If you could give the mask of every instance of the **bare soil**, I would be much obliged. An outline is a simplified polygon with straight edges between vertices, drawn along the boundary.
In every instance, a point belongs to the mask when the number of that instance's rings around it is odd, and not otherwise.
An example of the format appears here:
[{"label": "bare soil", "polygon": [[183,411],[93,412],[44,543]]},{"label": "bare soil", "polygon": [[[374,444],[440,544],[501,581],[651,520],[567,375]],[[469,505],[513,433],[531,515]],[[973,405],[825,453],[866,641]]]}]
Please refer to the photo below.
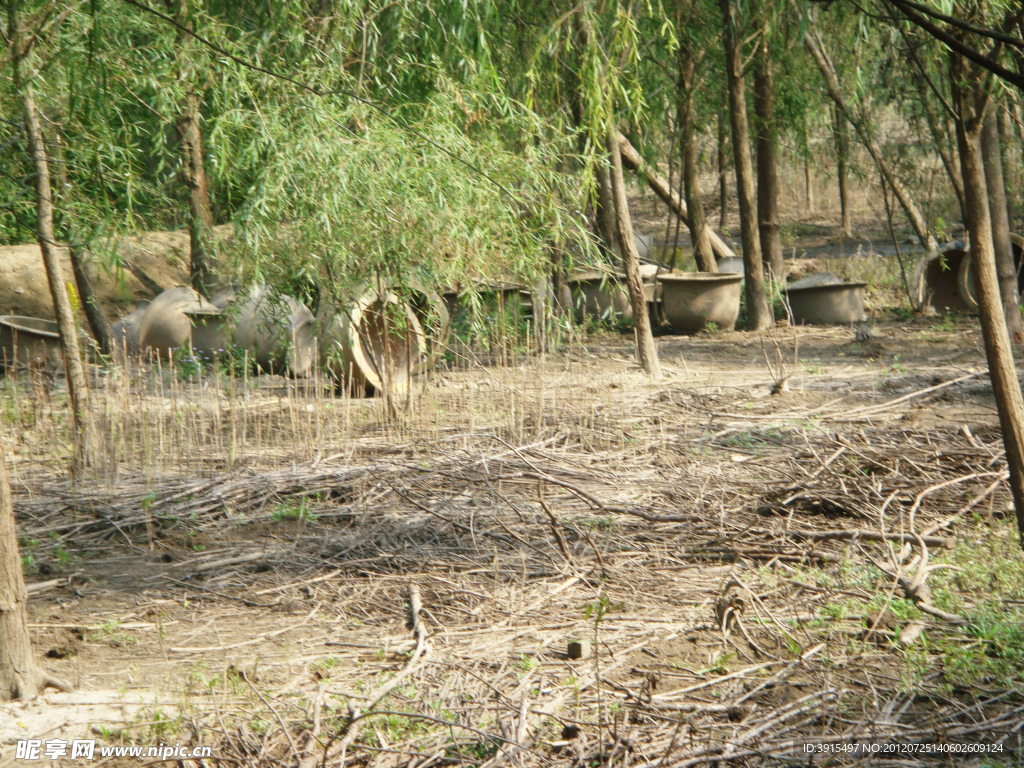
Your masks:
[{"label": "bare soil", "polygon": [[[466,365],[420,379],[409,411],[394,424],[379,401],[346,400],[299,382],[182,379],[165,371],[139,370],[130,384],[95,369],[100,423],[154,424],[140,441],[74,485],[61,472],[60,446],[40,414],[60,407],[61,387],[25,381],[19,395],[5,389],[7,438],[18,446],[16,504],[24,556],[36,587],[31,604],[34,640],[48,670],[74,683],[80,692],[0,709],[0,767],[12,764],[14,739],[99,734],[106,743],[208,743],[227,762],[296,764],[302,755],[365,765],[555,763],[623,759],[646,765],[672,750],[672,765],[805,763],[803,743],[996,744],[1003,759],[1020,746],[1021,671],[977,650],[978,634],[917,610],[883,569],[912,571],[923,533],[955,547],[928,546],[931,563],[991,560],[967,572],[937,571],[929,580],[944,610],[967,618],[1024,600],[1021,558],[1009,520],[997,423],[976,320],[965,317],[879,324],[877,337],[858,343],[849,329],[777,328],[765,336],[741,332],[657,339],[667,378],[650,383],[633,364],[630,337],[611,333],[573,342],[556,355],[514,355],[514,365]],[[424,654],[406,625],[408,593],[414,584],[423,598]],[[372,715],[347,725],[398,674],[406,675]],[[916,619],[925,622],[924,638],[904,650],[896,639]],[[568,659],[569,640],[589,640],[590,658]],[[721,626],[722,594],[742,622]],[[889,534],[891,544],[854,535],[853,531]],[[770,394],[784,374],[785,392]]]}]

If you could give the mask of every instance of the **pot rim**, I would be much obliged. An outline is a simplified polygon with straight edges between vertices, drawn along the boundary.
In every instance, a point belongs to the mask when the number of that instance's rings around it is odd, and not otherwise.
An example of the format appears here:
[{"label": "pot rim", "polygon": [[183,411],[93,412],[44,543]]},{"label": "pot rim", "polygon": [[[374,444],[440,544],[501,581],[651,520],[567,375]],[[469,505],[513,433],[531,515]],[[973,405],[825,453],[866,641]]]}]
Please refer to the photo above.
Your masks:
[{"label": "pot rim", "polygon": [[839,283],[834,283],[819,285],[798,287],[793,289],[785,288],[786,293],[796,292],[796,293],[808,291],[821,291],[826,292],[830,290],[835,291],[843,289],[862,288],[869,286],[867,282],[843,282]]},{"label": "pot rim", "polygon": [[[44,338],[59,339],[59,334],[56,329],[57,325],[56,321],[46,319],[15,315],[2,315],[0,318],[0,324],[7,326],[21,333],[36,335]],[[24,325],[19,322],[27,320],[51,324],[55,330],[51,331],[35,328]]]},{"label": "pot rim", "polygon": [[694,272],[692,273],[666,274],[659,275],[657,279],[663,282],[683,283],[684,282],[705,282],[710,283],[719,282],[726,283],[741,282],[744,278],[744,274],[735,272]]}]

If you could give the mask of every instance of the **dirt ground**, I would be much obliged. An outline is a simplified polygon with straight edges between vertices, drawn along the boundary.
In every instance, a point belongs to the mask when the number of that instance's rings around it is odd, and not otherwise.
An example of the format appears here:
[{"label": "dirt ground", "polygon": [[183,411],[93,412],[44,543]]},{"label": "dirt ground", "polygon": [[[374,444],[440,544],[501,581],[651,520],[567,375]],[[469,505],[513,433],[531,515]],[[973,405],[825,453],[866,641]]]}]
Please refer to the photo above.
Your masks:
[{"label": "dirt ground", "polygon": [[[29,704],[0,704],[0,767],[40,764],[14,757],[18,739],[95,738],[105,745],[209,744],[213,757],[180,765],[540,766],[853,765],[1021,766],[1024,694],[1024,574],[978,322],[971,317],[911,317],[898,306],[898,274],[890,259],[833,260],[826,256],[800,265],[868,281],[874,335],[861,341],[847,328],[775,328],[769,333],[723,332],[656,339],[666,377],[654,383],[638,371],[629,334],[566,330],[545,355],[519,346],[465,349],[443,369],[422,376],[389,416],[382,400],[350,400],[320,383],[160,367],[90,371],[99,444],[88,475],[70,482],[63,382],[43,375],[0,381],[0,428],[14,452],[11,465],[35,646],[47,670],[76,687]],[[37,250],[26,246],[0,251],[0,311],[45,316],[49,306]],[[186,281],[187,237],[172,232],[136,244],[130,262],[165,287]],[[801,219],[794,200],[787,222],[808,248],[830,243],[831,208]],[[126,288],[105,280],[100,291],[111,320],[148,293],[128,272]],[[633,199],[640,230],[663,239],[663,213],[649,195]],[[857,221],[863,231],[878,231],[877,215],[863,198]],[[103,765],[139,765],[137,758],[109,756]]]},{"label": "dirt ground", "polygon": [[[16,739],[91,736],[109,744],[210,743],[223,764],[294,764],[307,759],[370,765],[624,762],[651,766],[671,752],[670,764],[808,764],[803,744],[985,745],[992,753],[959,758],[966,765],[1018,765],[1024,694],[1015,631],[1024,599],[1024,566],[1009,519],[997,422],[976,320],[950,317],[876,324],[877,336],[859,343],[848,329],[778,328],[766,335],[738,332],[657,339],[666,379],[650,383],[633,364],[630,337],[616,334],[570,339],[557,354],[520,354],[511,366],[468,364],[420,378],[410,408],[395,422],[385,417],[381,400],[346,400],[302,382],[182,379],[165,371],[139,371],[130,381],[94,369],[97,416],[109,434],[94,479],[71,485],[60,471],[62,445],[45,414],[61,405],[60,385],[28,380],[4,390],[5,430],[16,445],[16,508],[30,582],[32,632],[47,669],[75,685],[76,692],[0,707],[0,766],[13,765]],[[959,568],[934,571],[928,582],[946,618],[921,612],[895,578],[913,574],[922,556]],[[868,764],[949,763],[949,753],[897,755]],[[421,636],[406,627],[412,586],[423,603]],[[589,658],[569,659],[569,641],[589,642]],[[898,639],[913,626],[923,636],[905,648]]]}]

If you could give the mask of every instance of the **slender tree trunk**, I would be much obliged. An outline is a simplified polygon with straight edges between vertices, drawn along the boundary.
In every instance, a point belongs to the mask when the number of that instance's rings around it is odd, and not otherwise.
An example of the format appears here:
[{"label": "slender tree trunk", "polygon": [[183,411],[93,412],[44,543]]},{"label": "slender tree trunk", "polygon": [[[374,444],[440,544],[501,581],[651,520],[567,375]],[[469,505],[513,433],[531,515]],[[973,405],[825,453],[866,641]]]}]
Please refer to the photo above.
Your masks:
[{"label": "slender tree trunk", "polygon": [[923,217],[904,186],[894,174],[882,156],[863,120],[854,115],[843,95],[838,78],[831,61],[820,42],[813,24],[811,28],[803,33],[804,44],[822,75],[827,91],[841,113],[853,126],[858,137],[871,156],[879,171],[893,192],[919,240],[929,256],[938,254],[938,243],[929,230]]},{"label": "slender tree trunk", "polygon": [[749,142],[749,131],[744,88],[742,55],[732,0],[718,0],[723,16],[723,37],[725,52],[734,162],[736,174],[745,275],[745,291],[748,326],[749,330],[763,330],[774,324],[767,301],[758,228],[753,171]]},{"label": "slender tree trunk", "polygon": [[804,161],[805,200],[805,202],[808,212],[813,212],[815,208],[815,203],[812,182],[809,157],[805,154]]},{"label": "slender tree trunk", "polygon": [[837,160],[837,172],[841,213],[841,235],[845,238],[852,238],[852,216],[848,177],[849,145],[846,121],[837,108],[833,108]]},{"label": "slender tree trunk", "polygon": [[[15,85],[20,90],[25,116],[25,124],[29,150],[34,165],[37,205],[37,233],[58,328],[59,343],[63,356],[74,431],[75,461],[77,467],[87,462],[90,443],[89,399],[86,375],[79,348],[76,322],[69,298],[58,247],[54,236],[52,196],[49,169],[44,140],[31,84],[22,81],[20,56],[14,58]],[[9,29],[14,30],[15,46],[20,46],[20,32],[15,25],[14,12],[9,13]]]},{"label": "slender tree trunk", "polygon": [[1014,212],[1019,210],[1019,154],[1015,151],[1011,154],[1013,132],[1010,123],[1009,109],[998,109],[998,122],[1004,172],[1004,177],[1007,200],[1008,217],[1011,233],[1014,228]]},{"label": "slender tree trunk", "polygon": [[179,56],[178,61],[179,76],[187,83],[188,90],[182,103],[177,126],[182,148],[182,177],[189,194],[189,221],[191,270],[190,281],[193,288],[202,295],[209,296],[215,286],[211,257],[213,219],[210,204],[208,183],[203,160],[203,142],[201,124],[201,111],[202,93],[196,87],[197,73],[193,71],[188,61],[188,51],[193,40],[185,30],[193,29],[187,0],[165,0],[169,11],[174,14],[181,28],[178,35]]},{"label": "slender tree trunk", "polygon": [[4,447],[0,443],[0,701],[18,699],[25,701],[33,699],[46,687],[55,687],[63,691],[72,690],[67,684],[52,678],[36,665],[27,624],[27,593],[22,570]]},{"label": "slender tree trunk", "polygon": [[85,246],[77,243],[69,243],[70,259],[78,293],[86,317],[101,352],[105,355],[110,355],[110,339],[109,324],[94,292],[88,253]]},{"label": "slender tree trunk", "polygon": [[653,378],[661,378],[661,369],[653,336],[640,273],[639,255],[636,248],[626,194],[619,142],[614,127],[609,127],[606,144],[611,161],[611,182],[616,214],[616,227],[619,239],[623,246],[623,259],[626,275],[627,287],[633,311],[633,319],[636,336],[638,359],[643,370]]},{"label": "slender tree trunk", "polygon": [[687,42],[681,41],[678,53],[677,116],[681,134],[682,173],[684,194],[689,217],[687,223],[690,230],[696,264],[699,270],[705,272],[718,272],[701,196],[698,165],[698,150],[693,121],[693,96],[695,63],[692,49]]},{"label": "slender tree trunk", "polygon": [[960,84],[969,74],[963,58],[952,52],[950,77],[957,112],[956,129],[965,198],[966,227],[969,233],[984,344],[1001,427],[1021,543],[1024,547],[1024,410],[1024,401],[1016,373],[1011,344],[1002,305],[994,250],[981,138],[984,116],[970,89],[962,88]]},{"label": "slender tree trunk", "polygon": [[777,143],[775,117],[774,71],[769,48],[770,29],[766,20],[755,57],[754,82],[755,97],[754,101],[756,128],[757,194],[758,227],[764,267],[776,282],[784,282],[785,270],[781,241],[778,205],[779,187],[777,164]]},{"label": "slender tree trunk", "polygon": [[993,103],[985,114],[980,138],[988,196],[994,253],[1001,296],[1009,334],[1013,342],[1018,345],[1024,343],[1024,320],[1021,315],[1017,276],[1014,261],[1000,144],[997,109]]},{"label": "slender tree trunk", "polygon": [[728,201],[728,156],[726,148],[727,136],[725,121],[720,111],[717,120],[717,158],[719,205],[719,230],[724,232],[726,228]]},{"label": "slender tree trunk", "polygon": [[55,200],[60,206],[65,208],[61,228],[68,241],[71,263],[76,286],[82,307],[101,352],[107,356],[110,352],[110,339],[109,324],[96,297],[92,280],[88,248],[77,242],[77,229],[67,210],[66,202],[70,195],[70,184],[68,178],[61,136],[58,133],[53,142],[54,174],[57,185]]},{"label": "slender tree trunk", "polygon": [[201,295],[208,296],[214,287],[214,277],[211,263],[210,250],[213,221],[210,206],[208,184],[203,162],[202,133],[200,125],[199,96],[192,91],[187,97],[179,126],[184,156],[183,160],[184,180],[189,193],[189,215],[191,284]]},{"label": "slender tree trunk", "polygon": [[615,207],[610,170],[608,166],[599,165],[596,171],[597,197],[597,220],[602,240],[611,253],[617,258],[621,259],[624,253],[616,225]]}]

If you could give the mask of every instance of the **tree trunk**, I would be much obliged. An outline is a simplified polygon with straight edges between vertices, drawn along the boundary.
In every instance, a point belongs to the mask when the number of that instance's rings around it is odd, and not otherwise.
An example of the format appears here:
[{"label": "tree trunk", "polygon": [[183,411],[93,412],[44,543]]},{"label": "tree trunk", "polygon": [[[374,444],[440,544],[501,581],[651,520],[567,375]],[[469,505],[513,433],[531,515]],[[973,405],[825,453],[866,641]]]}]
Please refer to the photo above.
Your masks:
[{"label": "tree trunk", "polygon": [[1013,342],[1018,345],[1024,343],[1024,320],[1021,315],[1017,276],[1014,261],[1001,153],[998,120],[994,103],[986,112],[980,136],[991,221],[992,239],[1000,291],[1009,334]]},{"label": "tree trunk", "polygon": [[35,698],[45,687],[52,686],[64,691],[72,690],[67,684],[51,678],[36,665],[27,624],[27,595],[19,552],[5,450],[0,443],[0,702],[18,699],[25,701]]},{"label": "tree trunk", "polygon": [[719,216],[719,231],[725,231],[727,218],[728,198],[728,163],[726,147],[727,137],[725,122],[720,111],[717,120],[717,158],[719,203],[720,207]]},{"label": "tree trunk", "polygon": [[837,159],[837,171],[841,213],[841,235],[845,238],[852,238],[852,216],[848,177],[849,145],[845,119],[836,107],[833,111]]},{"label": "tree trunk", "polygon": [[214,286],[214,277],[209,254],[213,222],[211,214],[207,179],[203,163],[202,134],[200,125],[199,96],[193,92],[189,92],[179,124],[184,156],[183,160],[184,180],[189,192],[189,214],[191,281],[193,288],[202,295],[209,296]]},{"label": "tree trunk", "polygon": [[808,212],[813,212],[815,207],[809,156],[805,155],[804,160],[805,201]]},{"label": "tree trunk", "polygon": [[687,42],[681,41],[678,53],[677,118],[681,133],[682,176],[686,206],[689,216],[687,223],[691,236],[696,264],[699,270],[705,272],[718,272],[700,190],[696,133],[693,124],[693,94],[695,63],[692,49]]},{"label": "tree trunk", "polygon": [[597,221],[601,237],[605,245],[614,257],[621,259],[624,252],[619,237],[616,226],[615,205],[609,168],[604,165],[599,165],[596,170],[597,196]]},{"label": "tree trunk", "polygon": [[[87,381],[79,347],[76,321],[71,305],[53,227],[53,212],[49,168],[41,126],[31,84],[21,82],[20,61],[15,57],[15,82],[20,91],[25,114],[25,124],[29,150],[34,164],[37,202],[37,234],[42,254],[58,328],[59,343],[63,356],[73,423],[76,466],[85,463],[89,453],[90,437]],[[15,31],[16,45],[19,34]]]},{"label": "tree trunk", "polygon": [[203,148],[200,110],[202,98],[201,92],[196,90],[195,82],[197,75],[188,62],[188,51],[193,38],[186,32],[192,28],[187,0],[165,0],[169,11],[174,14],[179,27],[178,42],[179,53],[178,60],[179,77],[187,84],[188,90],[182,104],[177,126],[182,148],[182,173],[184,182],[189,194],[189,219],[191,271],[190,280],[192,287],[203,296],[209,296],[213,289],[215,282],[210,255],[213,220],[210,205],[208,184],[203,161]]},{"label": "tree trunk", "polygon": [[77,242],[77,228],[69,212],[67,202],[70,195],[70,184],[68,178],[62,140],[58,132],[53,143],[54,173],[58,191],[55,194],[55,200],[64,210],[61,227],[69,245],[70,259],[76,286],[82,307],[101,352],[107,356],[110,352],[110,339],[109,324],[95,296],[91,274],[89,254],[87,247]]},{"label": "tree trunk", "polygon": [[965,63],[957,53],[951,53],[951,82],[958,115],[956,130],[965,199],[966,226],[969,233],[984,344],[1002,432],[1018,526],[1024,547],[1024,410],[1024,402],[1016,373],[1011,344],[1003,310],[993,247],[990,215],[981,141],[983,115],[972,91],[961,87],[960,83],[967,75]]},{"label": "tree trunk", "polygon": [[626,195],[619,141],[614,127],[609,127],[606,143],[611,162],[611,183],[615,206],[616,231],[623,248],[623,259],[626,275],[627,288],[631,302],[639,363],[645,372],[653,378],[661,378],[661,369],[652,333],[649,315],[641,278],[639,255],[636,248]]},{"label": "tree trunk", "polygon": [[778,205],[779,189],[777,166],[777,143],[775,117],[774,76],[769,48],[770,28],[765,22],[755,58],[754,82],[755,92],[754,104],[756,125],[757,197],[758,227],[764,267],[778,284],[785,281],[785,270],[781,241]]},{"label": "tree trunk", "polygon": [[[691,223],[687,206],[675,191],[670,188],[666,180],[647,164],[623,134],[617,133],[621,157],[624,167],[639,173],[646,178],[650,187],[665,204],[690,227]],[[717,258],[733,258],[737,254],[714,232],[708,229],[708,236],[711,242],[712,249]]]},{"label": "tree trunk", "polygon": [[763,331],[774,323],[767,303],[758,229],[753,172],[749,142],[749,131],[744,88],[742,55],[732,0],[718,0],[723,16],[723,38],[725,51],[734,163],[737,185],[745,276],[745,292],[748,329]]},{"label": "tree trunk", "polygon": [[830,59],[825,52],[813,27],[809,30],[805,31],[803,37],[804,44],[822,75],[827,91],[839,110],[854,128],[858,137],[871,156],[879,171],[893,192],[919,240],[929,256],[938,254],[938,243],[929,230],[922,215],[903,185],[894,175],[875,144],[864,121],[853,114],[842,93],[837,75]]},{"label": "tree trunk", "polygon": [[93,289],[93,283],[90,272],[89,259],[85,246],[77,243],[69,243],[70,258],[75,282],[84,312],[101,352],[105,355],[110,355],[110,338],[109,325]]}]

